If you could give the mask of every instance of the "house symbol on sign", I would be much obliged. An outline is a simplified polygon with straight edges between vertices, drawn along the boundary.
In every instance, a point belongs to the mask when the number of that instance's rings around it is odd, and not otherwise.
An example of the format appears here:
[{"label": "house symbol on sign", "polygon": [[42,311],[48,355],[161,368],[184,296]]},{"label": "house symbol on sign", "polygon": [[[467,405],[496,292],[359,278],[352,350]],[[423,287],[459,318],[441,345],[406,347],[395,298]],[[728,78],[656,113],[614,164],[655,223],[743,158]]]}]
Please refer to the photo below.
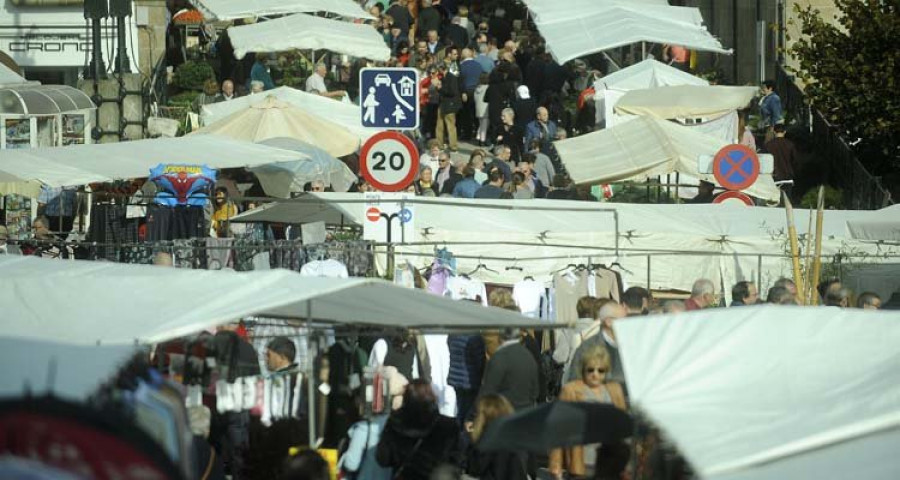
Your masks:
[{"label": "house symbol on sign", "polygon": [[400,96],[412,96],[414,93],[414,89],[415,81],[408,76],[404,76],[399,80],[400,88]]}]

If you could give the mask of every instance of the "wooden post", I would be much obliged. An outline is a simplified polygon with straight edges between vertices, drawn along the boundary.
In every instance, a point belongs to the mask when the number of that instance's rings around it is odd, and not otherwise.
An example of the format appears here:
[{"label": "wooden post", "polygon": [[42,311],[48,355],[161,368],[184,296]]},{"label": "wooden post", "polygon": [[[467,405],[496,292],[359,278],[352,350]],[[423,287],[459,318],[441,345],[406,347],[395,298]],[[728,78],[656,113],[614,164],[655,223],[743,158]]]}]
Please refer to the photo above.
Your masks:
[{"label": "wooden post", "polygon": [[793,271],[794,280],[797,292],[797,300],[798,304],[805,305],[805,286],[801,274],[800,267],[799,248],[796,227],[794,221],[793,210],[792,205],[787,195],[783,193],[786,213]]},{"label": "wooden post", "polygon": [[809,304],[815,306],[818,302],[818,297],[817,288],[819,284],[821,265],[822,238],[824,214],[824,186],[820,186],[818,195],[816,225],[816,237],[815,250],[813,258],[813,262],[812,273],[810,281],[812,285],[812,295]]}]

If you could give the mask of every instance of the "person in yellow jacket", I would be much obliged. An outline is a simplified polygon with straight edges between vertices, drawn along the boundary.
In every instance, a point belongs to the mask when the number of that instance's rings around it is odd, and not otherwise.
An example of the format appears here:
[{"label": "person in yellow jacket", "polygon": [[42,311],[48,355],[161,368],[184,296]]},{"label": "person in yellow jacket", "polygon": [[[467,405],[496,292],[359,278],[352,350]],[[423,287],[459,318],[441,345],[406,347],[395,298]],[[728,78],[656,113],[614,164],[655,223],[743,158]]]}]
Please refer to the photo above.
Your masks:
[{"label": "person in yellow jacket", "polygon": [[219,238],[230,237],[229,220],[238,214],[237,206],[228,199],[227,189],[223,187],[217,187],[215,190],[215,209],[211,219],[211,230],[215,232],[215,236]]}]

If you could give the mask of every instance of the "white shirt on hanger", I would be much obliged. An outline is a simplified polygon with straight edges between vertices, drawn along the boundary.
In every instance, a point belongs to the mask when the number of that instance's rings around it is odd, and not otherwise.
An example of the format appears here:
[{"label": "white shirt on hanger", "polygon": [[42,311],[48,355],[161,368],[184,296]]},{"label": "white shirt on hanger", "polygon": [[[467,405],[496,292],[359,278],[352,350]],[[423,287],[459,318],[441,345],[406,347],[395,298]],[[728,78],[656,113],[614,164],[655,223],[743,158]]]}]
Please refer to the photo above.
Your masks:
[{"label": "white shirt on hanger", "polygon": [[532,279],[527,279],[516,283],[513,288],[513,298],[523,315],[532,318],[546,318],[546,315],[541,315],[542,309],[546,311],[547,306],[546,289],[543,284]]},{"label": "white shirt on hanger", "polygon": [[320,260],[307,263],[301,268],[300,276],[317,277],[342,278],[348,278],[349,276],[346,266],[340,261],[332,259],[325,260]]},{"label": "white shirt on hanger", "polygon": [[483,306],[488,306],[488,301],[485,284],[478,279],[470,279],[460,276],[447,278],[447,293],[453,300],[474,300],[480,297]]}]

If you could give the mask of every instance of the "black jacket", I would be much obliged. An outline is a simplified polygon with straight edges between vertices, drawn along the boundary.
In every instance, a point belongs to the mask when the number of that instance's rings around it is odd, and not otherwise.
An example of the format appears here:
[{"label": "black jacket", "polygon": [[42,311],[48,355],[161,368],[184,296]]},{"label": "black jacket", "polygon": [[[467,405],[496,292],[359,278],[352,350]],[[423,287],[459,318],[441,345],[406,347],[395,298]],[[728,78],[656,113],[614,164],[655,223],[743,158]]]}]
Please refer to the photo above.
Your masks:
[{"label": "black jacket", "polygon": [[461,108],[461,94],[458,77],[452,73],[448,72],[442,80],[442,84],[439,91],[440,95],[440,110],[443,115],[457,113]]},{"label": "black jacket", "polygon": [[528,478],[525,467],[526,463],[521,453],[517,452],[481,452],[474,446],[470,446],[467,452],[466,473],[481,480],[524,480]]},{"label": "black jacket", "polygon": [[462,463],[462,452],[460,442],[460,431],[455,419],[441,416],[435,408],[430,417],[426,418],[424,425],[410,424],[403,407],[391,415],[383,432],[376,450],[376,459],[381,466],[393,468],[395,479],[402,480],[428,480],[433,470],[440,465],[449,464],[457,466]]},{"label": "black jacket", "polygon": [[527,408],[535,405],[539,394],[538,364],[525,346],[518,342],[510,345],[503,346],[496,351],[486,366],[483,383],[480,393],[481,395],[494,394],[500,394],[507,398],[516,410]]}]

